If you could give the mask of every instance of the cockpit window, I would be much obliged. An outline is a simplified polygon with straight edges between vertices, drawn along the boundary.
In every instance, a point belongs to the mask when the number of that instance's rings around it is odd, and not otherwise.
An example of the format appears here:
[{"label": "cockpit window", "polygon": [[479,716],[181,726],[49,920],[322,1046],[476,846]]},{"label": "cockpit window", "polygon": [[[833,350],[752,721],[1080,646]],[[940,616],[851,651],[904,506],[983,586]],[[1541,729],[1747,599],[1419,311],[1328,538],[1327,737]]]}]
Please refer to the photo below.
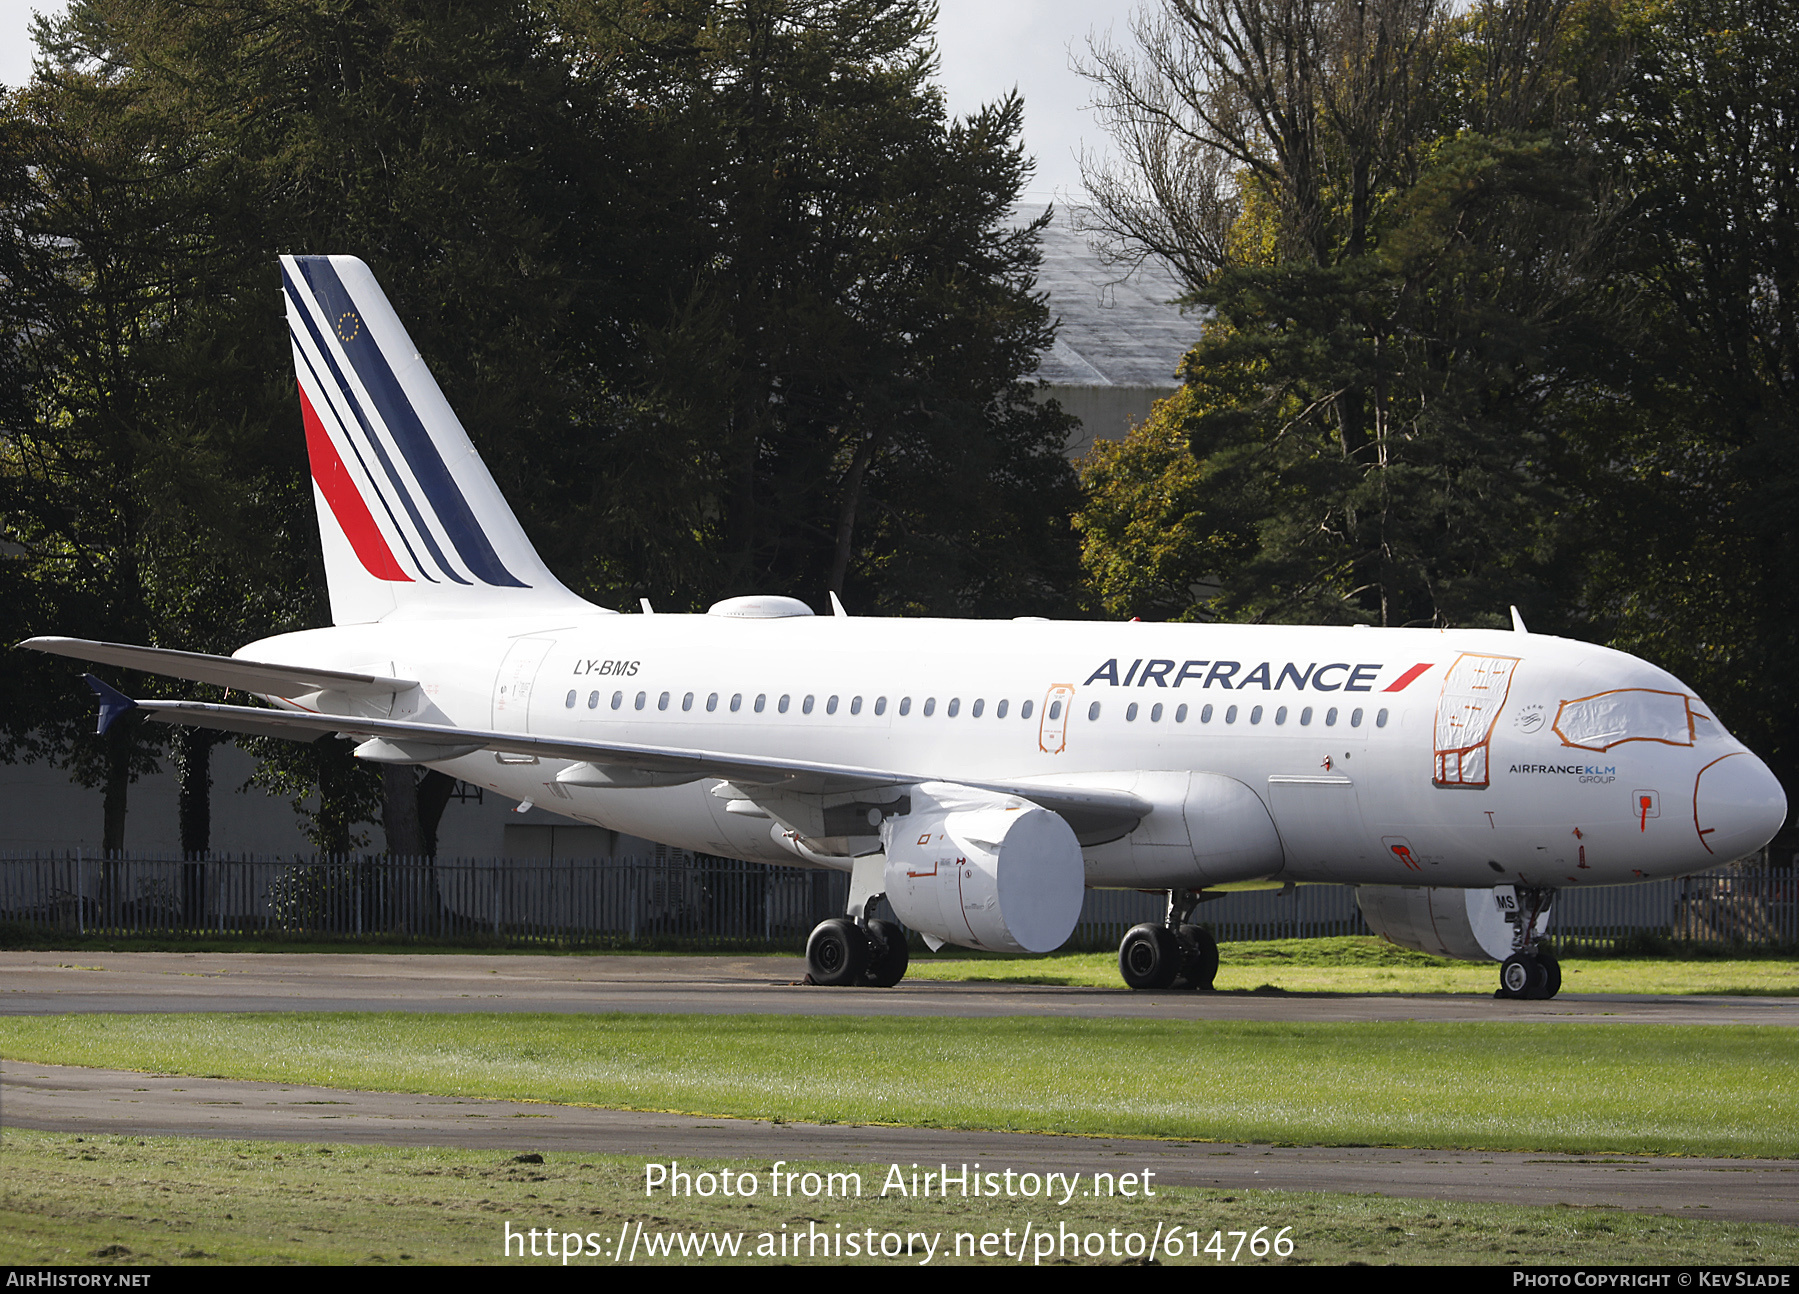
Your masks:
[{"label": "cockpit window", "polygon": [[1601,752],[1628,741],[1650,741],[1689,747],[1694,743],[1694,720],[1686,694],[1646,689],[1619,689],[1561,703],[1553,728],[1565,746]]}]

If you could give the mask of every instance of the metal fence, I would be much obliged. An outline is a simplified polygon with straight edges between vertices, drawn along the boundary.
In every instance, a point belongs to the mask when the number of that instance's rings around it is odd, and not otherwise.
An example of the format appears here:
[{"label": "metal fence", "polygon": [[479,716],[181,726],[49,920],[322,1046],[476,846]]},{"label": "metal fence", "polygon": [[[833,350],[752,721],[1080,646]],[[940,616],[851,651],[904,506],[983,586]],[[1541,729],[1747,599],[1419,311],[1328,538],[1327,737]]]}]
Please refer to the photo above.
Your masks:
[{"label": "metal fence", "polygon": [[[0,855],[0,922],[21,933],[178,938],[297,936],[498,942],[508,945],[801,947],[815,923],[844,910],[848,877],[841,872],[763,865],[674,851],[656,859],[470,859],[213,857],[195,860],[164,856]],[[1640,885],[1561,890],[1550,934],[1574,944],[1596,944],[1644,934],[1705,944],[1799,945],[1799,905],[1794,872],[1751,864]],[[1311,886],[1233,893],[1201,905],[1194,917],[1224,941],[1368,934],[1350,886]],[[1070,948],[1112,949],[1131,925],[1162,916],[1161,893],[1089,891]]]}]

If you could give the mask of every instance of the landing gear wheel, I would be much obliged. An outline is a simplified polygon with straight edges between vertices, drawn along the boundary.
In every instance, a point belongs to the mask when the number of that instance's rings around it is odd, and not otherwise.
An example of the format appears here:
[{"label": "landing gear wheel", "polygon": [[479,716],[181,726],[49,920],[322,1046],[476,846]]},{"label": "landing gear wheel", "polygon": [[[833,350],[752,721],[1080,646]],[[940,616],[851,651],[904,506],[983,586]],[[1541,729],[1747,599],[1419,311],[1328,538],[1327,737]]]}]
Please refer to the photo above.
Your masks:
[{"label": "landing gear wheel", "polygon": [[878,919],[867,922],[867,931],[870,947],[869,962],[862,981],[868,986],[882,988],[895,986],[903,977],[909,964],[909,953],[904,932],[897,924]]},{"label": "landing gear wheel", "polygon": [[862,931],[847,916],[822,921],[813,931],[808,941],[807,962],[810,977],[814,984],[832,986],[854,985],[861,982],[868,966],[870,953],[869,941]]},{"label": "landing gear wheel", "polygon": [[1561,986],[1562,978],[1562,971],[1557,959],[1545,955],[1540,958],[1545,972],[1546,980],[1543,991],[1541,996],[1545,999],[1553,999],[1557,994]]},{"label": "landing gear wheel", "polygon": [[[1551,995],[1546,991],[1550,975],[1535,953],[1523,952],[1514,954],[1503,963],[1500,970],[1501,986],[1495,996],[1519,999],[1542,999]],[[1556,978],[1559,988],[1559,965]]]},{"label": "landing gear wheel", "polygon": [[1147,923],[1131,928],[1120,944],[1119,961],[1121,974],[1127,985],[1134,989],[1160,990],[1170,988],[1181,968],[1182,950],[1176,936],[1165,927],[1158,924]]},{"label": "landing gear wheel", "polygon": [[1219,962],[1219,955],[1216,940],[1208,930],[1194,925],[1181,925],[1178,939],[1181,949],[1181,964],[1173,987],[1212,991]]}]

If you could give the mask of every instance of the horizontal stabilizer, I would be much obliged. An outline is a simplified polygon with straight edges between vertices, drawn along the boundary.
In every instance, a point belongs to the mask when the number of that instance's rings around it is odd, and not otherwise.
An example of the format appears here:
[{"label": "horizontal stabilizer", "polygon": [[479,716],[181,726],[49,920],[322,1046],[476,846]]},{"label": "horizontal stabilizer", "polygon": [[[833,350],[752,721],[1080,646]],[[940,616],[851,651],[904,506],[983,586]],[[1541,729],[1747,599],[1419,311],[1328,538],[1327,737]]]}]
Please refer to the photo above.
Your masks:
[{"label": "horizontal stabilizer", "polygon": [[388,695],[417,687],[416,681],[363,674],[288,666],[199,653],[63,637],[34,637],[18,644],[23,648],[259,694],[288,698],[331,689],[351,696]]},{"label": "horizontal stabilizer", "polygon": [[137,703],[90,673],[83,676],[84,680],[99,698],[100,708],[96,730],[96,735],[105,735],[118,718],[136,708]]}]

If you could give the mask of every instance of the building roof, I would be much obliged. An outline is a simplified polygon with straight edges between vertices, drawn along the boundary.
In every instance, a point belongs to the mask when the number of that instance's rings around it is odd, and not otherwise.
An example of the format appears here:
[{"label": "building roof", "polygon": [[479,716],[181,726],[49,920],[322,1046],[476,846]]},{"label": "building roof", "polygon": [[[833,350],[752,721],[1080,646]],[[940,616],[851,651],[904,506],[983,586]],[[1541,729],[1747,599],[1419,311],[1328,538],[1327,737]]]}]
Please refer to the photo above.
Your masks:
[{"label": "building roof", "polygon": [[[1178,388],[1175,370],[1181,358],[1198,340],[1199,320],[1170,303],[1181,292],[1176,278],[1159,262],[1150,261],[1127,276],[1121,266],[1105,265],[1083,235],[1074,229],[1072,209],[1057,204],[1051,224],[1041,233],[1043,260],[1036,287],[1048,293],[1051,312],[1059,321],[1056,343],[1045,352],[1036,378],[1056,386],[1126,386]],[[1021,220],[1033,220],[1043,213],[1044,205],[1021,204],[1016,211]]]}]

